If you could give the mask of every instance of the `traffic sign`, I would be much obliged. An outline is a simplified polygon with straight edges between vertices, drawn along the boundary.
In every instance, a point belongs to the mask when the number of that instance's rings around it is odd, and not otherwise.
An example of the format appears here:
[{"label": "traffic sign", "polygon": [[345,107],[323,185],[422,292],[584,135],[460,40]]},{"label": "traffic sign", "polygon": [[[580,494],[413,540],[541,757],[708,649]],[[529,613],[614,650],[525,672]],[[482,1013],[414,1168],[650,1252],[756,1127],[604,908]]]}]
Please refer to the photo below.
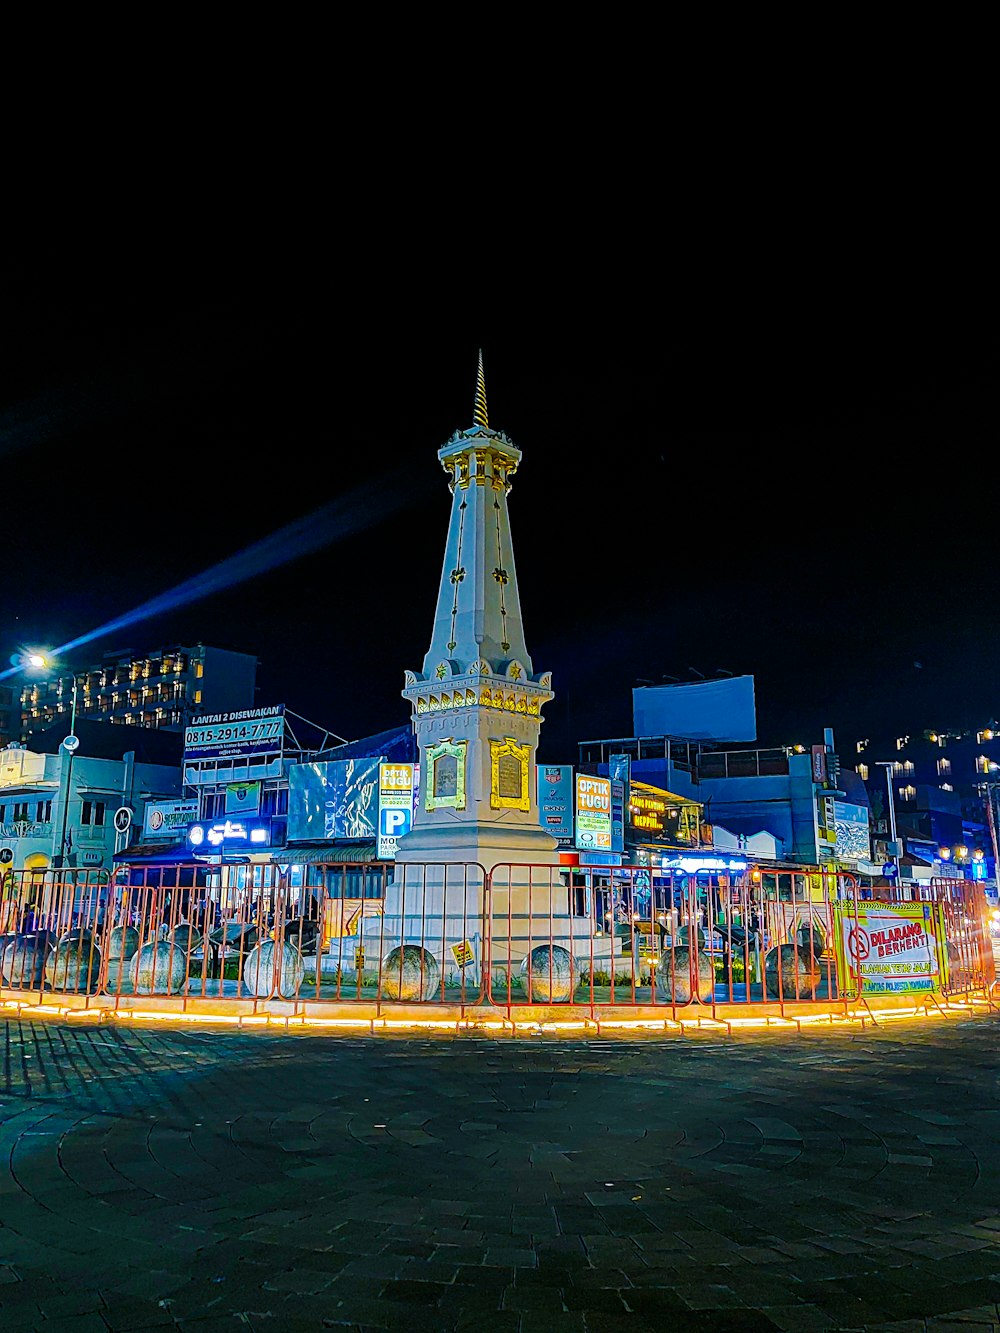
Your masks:
[{"label": "traffic sign", "polygon": [[131,827],[133,812],[131,807],[123,805],[116,810],[113,819],[114,828],[119,833],[124,833]]},{"label": "traffic sign", "polygon": [[885,878],[895,878],[898,874],[898,868],[895,862],[891,861],[883,864],[882,873]]},{"label": "traffic sign", "polygon": [[79,747],[79,739],[76,735],[71,733],[66,736],[62,742],[63,747],[71,754]]}]

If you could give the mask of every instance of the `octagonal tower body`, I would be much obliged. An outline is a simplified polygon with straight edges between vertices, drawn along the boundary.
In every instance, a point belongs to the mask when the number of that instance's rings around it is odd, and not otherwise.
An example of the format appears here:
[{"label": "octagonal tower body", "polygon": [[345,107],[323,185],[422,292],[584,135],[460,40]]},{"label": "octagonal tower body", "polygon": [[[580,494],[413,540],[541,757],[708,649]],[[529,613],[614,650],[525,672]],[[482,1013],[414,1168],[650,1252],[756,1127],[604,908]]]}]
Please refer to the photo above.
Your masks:
[{"label": "octagonal tower body", "polygon": [[489,428],[481,359],[473,426],[455,432],[437,454],[448,476],[452,505],[431,641],[420,672],[406,672],[404,694],[413,707],[412,722],[420,753],[420,797],[411,832],[400,840],[397,862],[479,862],[486,870],[503,861],[558,865],[557,843],[540,825],[534,772],[542,706],[553,697],[550,673],[536,674],[525,643],[507,500],[522,453],[503,432]]}]

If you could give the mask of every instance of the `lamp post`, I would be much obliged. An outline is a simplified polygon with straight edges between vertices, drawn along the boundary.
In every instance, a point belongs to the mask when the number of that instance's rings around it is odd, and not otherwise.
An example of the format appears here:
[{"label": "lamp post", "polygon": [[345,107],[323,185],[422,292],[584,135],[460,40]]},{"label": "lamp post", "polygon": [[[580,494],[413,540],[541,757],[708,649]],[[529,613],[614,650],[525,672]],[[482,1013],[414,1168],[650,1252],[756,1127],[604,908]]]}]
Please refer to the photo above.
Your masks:
[{"label": "lamp post", "polygon": [[[897,846],[897,832],[892,781],[892,771],[894,766],[891,761],[878,761],[876,766],[883,767],[886,771],[889,819],[890,823],[890,836],[893,846]],[[893,854],[892,860],[895,870],[894,878],[898,881],[899,875],[898,852]]]},{"label": "lamp post", "polygon": [[63,802],[59,851],[59,864],[61,870],[65,870],[66,860],[66,846],[69,806],[72,786],[72,773],[74,756],[79,744],[79,740],[75,733],[75,725],[77,702],[77,679],[74,671],[72,679],[72,689],[70,731],[61,744],[68,753],[65,790]]}]

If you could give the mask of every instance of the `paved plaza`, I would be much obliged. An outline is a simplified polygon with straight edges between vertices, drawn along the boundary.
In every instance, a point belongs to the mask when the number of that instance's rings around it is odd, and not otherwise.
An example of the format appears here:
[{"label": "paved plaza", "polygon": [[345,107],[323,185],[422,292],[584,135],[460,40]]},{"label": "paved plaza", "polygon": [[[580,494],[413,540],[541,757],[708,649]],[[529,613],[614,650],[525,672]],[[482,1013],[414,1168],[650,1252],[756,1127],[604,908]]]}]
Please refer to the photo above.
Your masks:
[{"label": "paved plaza", "polygon": [[889,1327],[900,1330],[997,1327],[1000,1292],[1000,1020],[982,1017],[898,1023],[879,1029],[620,1039],[290,1036],[220,1030],[0,1021],[4,1065],[0,1096],[0,1330],[86,1333],[151,1328],[264,1333],[323,1329],[483,1330],[487,1333],[811,1330]]}]

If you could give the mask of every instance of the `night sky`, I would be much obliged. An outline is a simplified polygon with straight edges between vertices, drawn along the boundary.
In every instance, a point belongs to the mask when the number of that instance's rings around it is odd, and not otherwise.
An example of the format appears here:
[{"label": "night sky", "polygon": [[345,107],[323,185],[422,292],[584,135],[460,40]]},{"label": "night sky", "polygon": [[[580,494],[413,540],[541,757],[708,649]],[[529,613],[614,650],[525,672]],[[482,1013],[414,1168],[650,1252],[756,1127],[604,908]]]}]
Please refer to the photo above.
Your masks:
[{"label": "night sky", "polygon": [[675,302],[667,280],[618,292],[607,278],[551,288],[439,289],[431,273],[417,286],[339,284],[336,271],[317,280],[277,264],[252,276],[208,265],[164,273],[150,262],[109,273],[8,268],[3,280],[0,430],[6,541],[2,602],[5,658],[19,647],[67,643],[294,523],[292,534],[263,553],[272,566],[234,585],[96,640],[67,658],[81,668],[108,652],[200,641],[260,657],[258,704],[279,703],[349,739],[407,722],[402,672],[420,666],[429,641],[451,499],[435,453],[455,427],[470,425],[477,351],[483,349],[491,421],[524,451],[509,503],[527,639],[536,670],[551,669],[556,697],[546,710],[539,758],[572,762],[576,740],[630,735],[633,684],[726,671],[755,674],[760,744],[811,743],[831,724],[844,751],[857,736],[983,724],[997,715],[996,340],[986,321],[942,318],[919,300],[766,282],[750,296],[717,284]]}]

